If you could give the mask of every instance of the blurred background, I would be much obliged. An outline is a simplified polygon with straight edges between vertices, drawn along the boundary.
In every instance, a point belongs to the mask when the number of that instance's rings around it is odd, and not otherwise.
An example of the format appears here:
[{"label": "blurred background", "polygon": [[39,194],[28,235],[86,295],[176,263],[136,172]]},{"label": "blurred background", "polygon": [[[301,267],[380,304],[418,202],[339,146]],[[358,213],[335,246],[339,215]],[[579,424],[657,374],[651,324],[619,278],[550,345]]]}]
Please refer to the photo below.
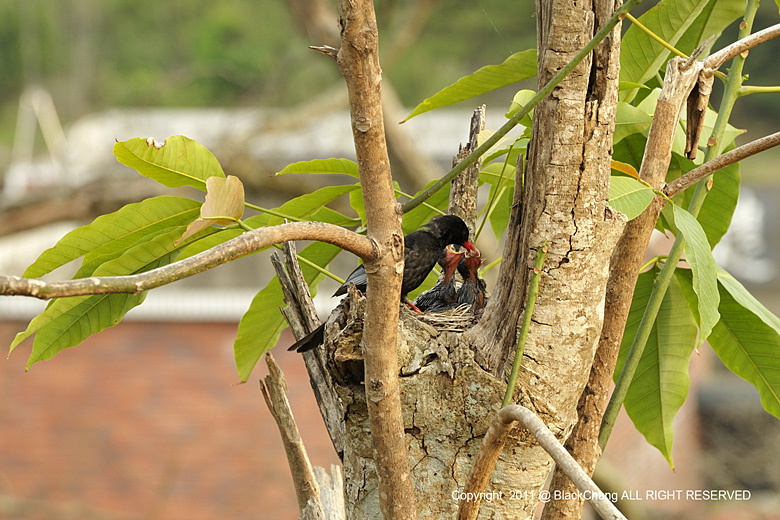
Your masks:
[{"label": "blurred background", "polygon": [[[250,201],[269,208],[335,180],[322,176],[272,176],[289,163],[313,158],[354,157],[343,82],[333,61],[307,48],[311,45],[339,45],[334,1],[172,0],[164,3],[145,0],[0,0],[0,273],[16,275],[69,230],[128,203],[164,193],[159,185],[118,164],[111,153],[115,140],[183,134],[209,147],[228,173],[242,178]],[[273,273],[267,257],[260,253],[152,293],[124,322],[24,373],[28,342],[0,366],[0,519],[136,519],[297,518],[296,501],[279,437],[256,384],[266,370],[260,364],[248,383],[239,386],[231,351],[238,319]],[[599,470],[609,489],[637,492],[630,518],[780,518],[779,422],[764,412],[754,389],[725,369],[706,345],[691,359],[691,390],[675,422],[674,472],[622,416]],[[536,45],[533,3],[510,0],[377,0],[384,83],[386,125],[394,175],[406,192],[413,192],[448,169],[460,143],[467,141],[470,113],[478,104],[487,103],[488,128],[498,128],[515,90],[535,87],[535,79],[398,125],[417,103],[462,76]],[[731,230],[716,250],[717,259],[774,312],[779,315],[778,152],[770,152],[742,162],[743,192]],[[291,402],[315,465],[338,463],[318,414],[301,360],[280,348],[273,350],[288,378]],[[780,95],[762,94],[739,99],[731,123],[748,131],[739,144],[778,130]],[[0,343],[7,346],[45,304],[31,299],[0,297]],[[749,489],[752,498],[744,503],[646,499],[645,490]],[[745,68],[753,85],[780,85],[776,43],[752,50]],[[767,1],[758,14],[755,30],[778,23],[777,6]],[[331,269],[345,277],[357,262],[342,254]],[[499,255],[496,242],[479,243],[489,261]],[[317,300],[323,318],[335,304],[324,297]],[[325,280],[320,294],[331,294],[336,284]],[[70,276],[76,267],[66,266],[52,277]],[[734,40],[735,26],[715,46]],[[181,195],[202,198],[201,192],[181,190]],[[280,347],[293,343],[285,331]]]}]

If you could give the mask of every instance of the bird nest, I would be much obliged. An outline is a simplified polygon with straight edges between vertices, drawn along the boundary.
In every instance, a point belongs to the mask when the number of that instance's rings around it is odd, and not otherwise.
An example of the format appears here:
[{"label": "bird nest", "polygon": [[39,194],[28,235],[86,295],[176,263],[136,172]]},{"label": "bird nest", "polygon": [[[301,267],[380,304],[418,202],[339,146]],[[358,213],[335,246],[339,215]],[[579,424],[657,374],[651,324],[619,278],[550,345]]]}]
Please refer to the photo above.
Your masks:
[{"label": "bird nest", "polygon": [[441,332],[462,332],[468,329],[476,323],[479,317],[472,312],[470,304],[463,304],[455,308],[448,310],[436,312],[428,312],[420,314],[414,314],[415,318],[433,327]]}]

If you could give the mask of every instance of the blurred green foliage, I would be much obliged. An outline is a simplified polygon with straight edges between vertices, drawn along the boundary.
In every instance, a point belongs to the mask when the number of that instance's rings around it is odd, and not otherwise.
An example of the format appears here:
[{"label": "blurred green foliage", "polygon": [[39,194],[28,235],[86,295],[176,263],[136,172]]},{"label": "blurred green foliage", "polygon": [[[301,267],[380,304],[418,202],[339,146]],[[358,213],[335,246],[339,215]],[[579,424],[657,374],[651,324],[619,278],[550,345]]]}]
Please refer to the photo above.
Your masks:
[{"label": "blurred green foliage", "polygon": [[[326,42],[309,42],[285,1],[273,0],[170,0],[166,2],[141,0],[0,0],[0,68],[0,142],[10,142],[19,98],[24,86],[38,83],[49,90],[65,123],[87,113],[115,106],[171,107],[192,106],[285,106],[304,101],[342,82],[334,63],[307,46]],[[401,49],[384,67],[385,77],[394,84],[404,102],[411,105],[445,85],[487,63],[500,63],[508,54],[535,46],[535,23],[531,2],[442,0],[423,18],[414,19],[416,0],[379,0],[377,5],[382,47]],[[411,20],[422,25],[414,40],[398,41]],[[334,2],[334,27],[337,22]]]}]

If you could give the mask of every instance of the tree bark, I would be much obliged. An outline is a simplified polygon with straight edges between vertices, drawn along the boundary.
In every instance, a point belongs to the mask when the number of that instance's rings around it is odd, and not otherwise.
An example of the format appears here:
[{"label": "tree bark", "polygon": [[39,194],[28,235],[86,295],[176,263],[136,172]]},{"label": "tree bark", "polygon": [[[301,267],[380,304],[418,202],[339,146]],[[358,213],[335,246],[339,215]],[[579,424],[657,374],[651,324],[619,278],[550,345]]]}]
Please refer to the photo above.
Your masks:
[{"label": "tree bark", "polygon": [[381,71],[378,52],[378,34],[373,4],[370,0],[343,0],[338,3],[342,41],[337,56],[337,62],[347,85],[352,127],[361,186],[365,205],[368,234],[378,247],[378,255],[365,261],[368,299],[362,340],[365,354],[365,392],[378,485],[380,510],[385,519],[414,519],[416,510],[408,456],[404,442],[396,351],[397,327],[404,256],[404,243],[401,227],[401,213],[395,199],[386,144],[381,99]]}]

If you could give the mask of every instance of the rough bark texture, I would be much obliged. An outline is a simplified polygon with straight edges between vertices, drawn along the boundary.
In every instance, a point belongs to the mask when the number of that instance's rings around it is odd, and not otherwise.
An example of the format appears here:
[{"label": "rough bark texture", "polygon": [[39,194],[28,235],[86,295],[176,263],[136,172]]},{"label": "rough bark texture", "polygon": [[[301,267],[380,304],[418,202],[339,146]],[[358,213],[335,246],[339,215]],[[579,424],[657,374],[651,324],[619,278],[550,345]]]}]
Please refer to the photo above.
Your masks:
[{"label": "rough bark texture", "polygon": [[413,483],[410,479],[409,461],[404,445],[397,360],[395,355],[396,335],[404,256],[404,243],[401,231],[401,214],[395,198],[385,137],[381,98],[381,71],[378,53],[378,34],[373,4],[370,0],[343,0],[338,3],[342,42],[336,59],[347,86],[353,134],[362,192],[365,204],[368,234],[378,247],[378,256],[363,258],[367,276],[367,293],[370,297],[367,304],[363,341],[365,349],[365,392],[377,471],[381,512],[385,519],[415,519]]},{"label": "rough bark texture", "polygon": [[[523,194],[521,223],[511,219],[499,280],[483,320],[467,334],[479,348],[479,358],[491,372],[502,375],[507,367],[514,341],[535,248],[545,238],[550,244],[520,376],[521,399],[540,416],[560,439],[566,438],[576,418],[576,403],[585,384],[601,329],[604,299],[610,256],[625,220],[613,215],[605,206],[609,181],[611,139],[614,127],[617,92],[618,28],[602,45],[593,59],[583,61],[553,93],[535,109],[533,131]],[[545,84],[595,33],[597,20],[604,22],[616,7],[612,2],[595,6],[557,0],[538,3],[539,85]],[[545,455],[523,454],[523,463],[529,470],[523,480],[513,483],[516,488],[535,491],[544,481],[535,477],[549,467],[549,459]],[[528,512],[536,504],[526,503]]]},{"label": "rough bark texture", "polygon": [[[404,310],[398,325],[398,349],[406,449],[410,458],[419,517],[427,519],[451,519],[457,511],[458,500],[452,496],[463,489],[473,460],[481,441],[501,403],[506,385],[486,372],[474,361],[472,352],[459,333],[441,331]],[[325,349],[329,353],[330,367],[335,376],[337,392],[343,401],[347,443],[344,455],[345,489],[348,517],[352,519],[379,518],[379,499],[365,396],[362,387],[362,353],[359,347],[363,328],[362,318],[366,300],[350,296],[328,320]],[[516,460],[516,455],[538,457],[542,451],[527,434],[513,429],[487,492],[503,492],[503,498],[483,504],[482,518],[519,518],[533,510],[510,494],[531,470],[542,482],[551,467],[529,468]]]},{"label": "rough bark texture", "polygon": [[[628,223],[612,258],[605,305],[606,314],[598,347],[586,387],[579,399],[578,410],[579,419],[566,443],[566,447],[590,475],[602,453],[597,442],[603,416],[608,400],[612,378],[636,282],[646,249],[657,219],[663,207],[664,199],[657,195],[650,206],[639,216]],[[682,106],[696,78],[698,69],[695,62],[688,67],[681,66],[686,62],[678,57],[668,63],[662,94],[659,97],[640,171],[641,178],[658,190],[661,186],[669,165],[674,132]],[[579,517],[582,509],[582,500],[553,500],[546,505],[543,516],[545,520]],[[576,488],[562,472],[556,470],[550,487],[570,495]]]}]

